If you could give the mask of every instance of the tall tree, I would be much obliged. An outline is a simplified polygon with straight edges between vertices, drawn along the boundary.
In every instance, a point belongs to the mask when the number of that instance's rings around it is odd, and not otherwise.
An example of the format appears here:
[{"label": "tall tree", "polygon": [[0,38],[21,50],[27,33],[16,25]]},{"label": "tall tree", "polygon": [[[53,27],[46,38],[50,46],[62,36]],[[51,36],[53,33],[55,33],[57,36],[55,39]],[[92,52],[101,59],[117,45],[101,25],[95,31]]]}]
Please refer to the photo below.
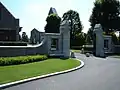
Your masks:
[{"label": "tall tree", "polygon": [[48,17],[46,19],[47,23],[45,27],[45,32],[48,33],[59,33],[59,30],[61,19],[57,14],[52,14],[48,15]]},{"label": "tall tree", "polygon": [[93,32],[92,28],[89,28],[89,29],[87,33],[86,40],[86,44],[92,44],[93,36]]},{"label": "tall tree", "polygon": [[120,26],[119,27],[118,22],[120,22],[120,16],[119,18],[120,10],[120,2],[117,0],[96,0],[94,3],[94,9],[93,7],[92,15],[91,15],[89,20],[91,24],[91,27],[94,28],[95,24],[101,23],[100,24],[102,25],[103,29],[107,34],[113,31],[118,30],[119,30]]},{"label": "tall tree", "polygon": [[77,40],[75,38],[77,35],[78,37],[81,32],[83,28],[83,27],[80,20],[79,13],[75,11],[71,10],[67,11],[66,13],[64,13],[62,18],[64,18],[61,20],[65,21],[63,20],[69,20],[71,24],[70,38],[71,42],[70,40],[70,46],[72,46],[74,42],[73,40]]}]

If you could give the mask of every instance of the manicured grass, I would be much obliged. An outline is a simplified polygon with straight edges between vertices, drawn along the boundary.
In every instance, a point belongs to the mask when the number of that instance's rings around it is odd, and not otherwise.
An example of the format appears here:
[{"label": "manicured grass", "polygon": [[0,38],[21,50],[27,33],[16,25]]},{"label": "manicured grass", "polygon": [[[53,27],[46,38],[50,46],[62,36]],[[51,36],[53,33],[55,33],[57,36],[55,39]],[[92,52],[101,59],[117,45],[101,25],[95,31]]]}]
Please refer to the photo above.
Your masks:
[{"label": "manicured grass", "polygon": [[65,70],[70,69],[72,68],[80,65],[80,62],[76,60],[70,59],[64,59],[66,60],[58,59],[46,59],[48,60],[37,62],[25,64],[16,65],[8,66],[0,66],[0,84],[6,83],[10,82],[24,79],[36,76],[38,76],[51,73],[58,71],[62,71]]},{"label": "manicured grass", "polygon": [[71,51],[76,53],[80,53],[80,50],[78,50],[72,49]]}]

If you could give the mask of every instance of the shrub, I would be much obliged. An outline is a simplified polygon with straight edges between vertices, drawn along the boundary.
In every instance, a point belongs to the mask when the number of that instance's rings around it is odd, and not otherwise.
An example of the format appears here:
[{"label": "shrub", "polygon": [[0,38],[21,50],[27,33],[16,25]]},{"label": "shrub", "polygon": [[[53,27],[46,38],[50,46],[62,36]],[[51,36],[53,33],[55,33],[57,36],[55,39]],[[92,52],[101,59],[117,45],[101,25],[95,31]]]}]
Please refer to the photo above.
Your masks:
[{"label": "shrub", "polygon": [[25,64],[26,63],[35,62],[45,60],[47,59],[47,56],[45,55],[35,55],[31,56],[25,56],[11,57],[1,57],[0,60],[0,66],[11,65]]}]

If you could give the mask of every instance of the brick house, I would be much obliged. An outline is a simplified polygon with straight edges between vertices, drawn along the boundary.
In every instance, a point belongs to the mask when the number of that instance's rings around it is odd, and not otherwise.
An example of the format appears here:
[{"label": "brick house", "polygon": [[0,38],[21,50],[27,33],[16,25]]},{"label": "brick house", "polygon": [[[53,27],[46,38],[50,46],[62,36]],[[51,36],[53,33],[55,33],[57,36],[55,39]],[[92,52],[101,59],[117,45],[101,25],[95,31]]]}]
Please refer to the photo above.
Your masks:
[{"label": "brick house", "polygon": [[19,26],[19,19],[17,19],[8,11],[4,5],[0,2],[0,41],[18,41],[19,39],[19,32],[21,31],[22,27]]}]

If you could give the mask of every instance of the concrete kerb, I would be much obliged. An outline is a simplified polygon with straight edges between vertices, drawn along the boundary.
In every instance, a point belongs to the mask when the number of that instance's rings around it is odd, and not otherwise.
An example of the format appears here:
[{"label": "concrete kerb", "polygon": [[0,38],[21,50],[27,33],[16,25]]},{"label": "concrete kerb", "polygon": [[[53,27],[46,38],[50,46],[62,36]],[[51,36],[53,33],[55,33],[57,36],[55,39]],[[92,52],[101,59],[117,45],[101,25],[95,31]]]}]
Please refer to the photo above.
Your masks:
[{"label": "concrete kerb", "polygon": [[20,84],[32,81],[40,79],[45,78],[52,76],[58,75],[70,72],[77,70],[83,67],[84,66],[84,62],[78,59],[75,59],[81,62],[81,65],[77,67],[67,70],[62,71],[49,74],[39,76],[26,79],[13,82],[0,85],[0,89],[4,89],[10,87]]}]

